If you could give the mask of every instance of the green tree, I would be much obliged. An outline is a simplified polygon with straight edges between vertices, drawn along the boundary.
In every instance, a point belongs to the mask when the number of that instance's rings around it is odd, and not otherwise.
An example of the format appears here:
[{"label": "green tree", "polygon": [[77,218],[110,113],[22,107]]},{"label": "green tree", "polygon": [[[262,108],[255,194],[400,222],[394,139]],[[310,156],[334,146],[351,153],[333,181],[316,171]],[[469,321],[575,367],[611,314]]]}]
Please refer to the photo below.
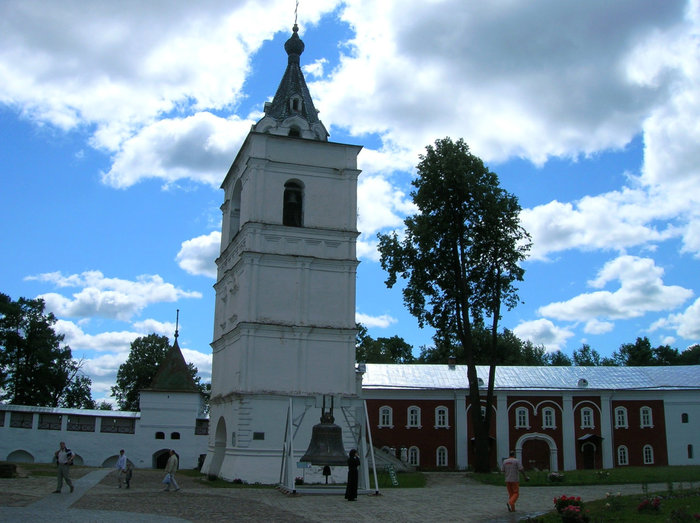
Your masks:
[{"label": "green tree", "polygon": [[[64,336],[55,332],[53,327],[57,320],[52,313],[46,313],[44,300],[20,298],[15,302],[7,295],[0,293],[0,399],[12,403],[22,405],[57,407],[66,403],[77,401],[77,406],[81,406],[92,401],[89,388],[89,378],[80,374],[81,363],[73,359],[70,347],[63,345]],[[76,398],[78,394],[81,398],[78,402]]]},{"label": "green tree", "polygon": [[366,327],[361,324],[357,324],[358,332],[356,339],[356,361],[370,363],[413,363],[415,359],[412,353],[412,346],[402,338],[396,335],[389,338],[382,337],[375,339],[368,335]]},{"label": "green tree", "polygon": [[[128,358],[119,368],[117,374],[116,385],[111,388],[112,396],[116,398],[120,410],[133,411],[139,411],[139,392],[149,386],[155,376],[159,366],[163,361],[170,347],[169,339],[165,336],[161,336],[154,333],[147,336],[137,338],[132,342]],[[195,384],[201,389],[200,379],[197,375],[197,368],[189,362],[188,367]]]},{"label": "green tree", "polygon": [[574,365],[579,366],[601,366],[601,359],[600,355],[596,350],[591,348],[588,344],[583,344],[581,348],[574,351],[573,356],[573,361]]},{"label": "green tree", "polygon": [[655,365],[664,366],[679,365],[680,355],[678,349],[670,347],[669,345],[661,345],[651,350],[653,354]]},{"label": "green tree", "polygon": [[113,410],[113,408],[112,404],[106,401],[103,401],[96,405],[96,409],[109,411]]},{"label": "green tree", "polygon": [[481,398],[477,377],[477,356],[472,331],[473,325],[485,325],[486,319],[490,319],[489,373],[486,401],[486,417],[482,419],[479,408],[471,409],[475,440],[476,471],[483,472],[490,470],[489,455],[489,431],[498,341],[498,326],[502,305],[510,309],[519,302],[515,282],[522,280],[524,272],[520,264],[525,258],[530,246],[529,236],[520,224],[519,214],[521,209],[516,197],[501,188],[496,174],[488,170],[479,158],[471,154],[466,143],[445,138],[435,142],[435,146],[428,146],[417,167],[418,177],[411,182],[415,189],[410,193],[419,213],[405,218],[405,238],[399,241],[398,234],[378,235],[382,268],[388,272],[387,286],[392,287],[400,276],[407,281],[403,291],[404,302],[421,326],[429,324],[445,339],[455,338],[464,352],[467,366],[470,403],[479,406]]},{"label": "green tree", "polygon": [[572,366],[573,363],[571,358],[570,358],[565,354],[558,350],[549,355],[549,365],[554,366]]},{"label": "green tree", "polygon": [[69,408],[73,408],[96,409],[96,404],[92,397],[91,391],[92,381],[89,377],[83,374],[78,374],[67,387],[63,396],[59,402],[59,406]]},{"label": "green tree", "polygon": [[635,343],[627,343],[620,346],[619,351],[613,352],[613,360],[620,366],[652,366],[656,364],[653,351],[649,339],[646,337],[641,338],[637,337]]},{"label": "green tree", "polygon": [[682,365],[696,365],[700,364],[700,343],[692,346],[681,352],[678,359],[677,364]]}]

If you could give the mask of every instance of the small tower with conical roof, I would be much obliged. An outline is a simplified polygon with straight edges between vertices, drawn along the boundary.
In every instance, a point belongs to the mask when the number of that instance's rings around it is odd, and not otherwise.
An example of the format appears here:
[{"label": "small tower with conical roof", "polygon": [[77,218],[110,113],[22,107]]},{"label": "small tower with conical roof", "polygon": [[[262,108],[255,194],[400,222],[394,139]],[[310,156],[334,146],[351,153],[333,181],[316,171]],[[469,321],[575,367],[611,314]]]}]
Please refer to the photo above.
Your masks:
[{"label": "small tower with conical roof", "polygon": [[253,126],[222,183],[224,194],[221,253],[218,259],[213,347],[210,449],[202,472],[229,479],[240,478],[250,481],[273,482],[279,479],[280,455],[290,397],[309,399],[311,405],[324,395],[357,396],[354,366],[357,211],[357,156],[361,147],[328,141],[328,132],[319,118],[299,64],[304,47],[295,23],[292,36],[285,44],[289,62],[272,102],[265,103],[265,116]]}]

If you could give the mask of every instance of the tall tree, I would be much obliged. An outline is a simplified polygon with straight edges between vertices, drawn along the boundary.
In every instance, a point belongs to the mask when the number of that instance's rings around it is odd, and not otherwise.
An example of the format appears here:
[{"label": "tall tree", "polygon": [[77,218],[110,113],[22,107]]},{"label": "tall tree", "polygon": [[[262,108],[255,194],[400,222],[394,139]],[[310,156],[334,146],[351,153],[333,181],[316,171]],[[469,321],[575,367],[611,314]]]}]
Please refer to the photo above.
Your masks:
[{"label": "tall tree", "polygon": [[361,324],[357,324],[358,332],[356,339],[356,361],[368,363],[413,363],[415,359],[412,353],[412,346],[402,338],[396,335],[389,338],[383,337],[375,339],[368,335],[366,327]]},{"label": "tall tree", "polygon": [[559,350],[549,354],[549,364],[552,366],[572,366],[572,360],[567,355],[563,353]]},{"label": "tall tree", "polygon": [[81,363],[73,359],[70,347],[63,345],[64,336],[55,332],[53,327],[57,320],[52,313],[45,313],[44,300],[20,298],[15,302],[7,295],[0,293],[0,400],[23,405],[56,407],[65,403],[67,397],[82,388],[81,400],[77,406],[90,405],[91,398],[89,388],[85,389],[84,377],[79,374]]},{"label": "tall tree", "polygon": [[619,351],[613,352],[613,359],[621,366],[651,366],[656,364],[650,341],[647,337],[637,337],[635,343],[627,343],[620,346]]},{"label": "tall tree", "polygon": [[[120,365],[117,373],[116,386],[112,386],[112,396],[116,398],[120,410],[133,411],[139,411],[139,391],[148,387],[155,376],[159,366],[163,361],[170,347],[169,338],[153,333],[147,336],[136,338],[131,344],[130,352],[126,361]],[[195,384],[201,389],[200,379],[197,375],[197,368],[189,362],[188,367]]]},{"label": "tall tree", "polygon": [[581,348],[575,350],[573,354],[573,361],[576,366],[601,366],[601,359],[600,355],[596,350],[591,348],[589,344],[583,344]]},{"label": "tall tree", "polygon": [[677,364],[682,365],[700,365],[700,343],[692,346],[681,352],[677,361]]},{"label": "tall tree", "polygon": [[519,302],[515,282],[522,280],[524,272],[520,264],[525,258],[530,246],[529,236],[520,224],[518,199],[500,187],[497,175],[486,168],[481,160],[470,153],[468,145],[461,139],[456,142],[447,137],[436,141],[434,146],[428,146],[417,167],[418,176],[412,183],[415,189],[410,193],[419,213],[405,218],[405,239],[399,240],[398,234],[378,235],[382,266],[388,273],[387,286],[392,287],[399,276],[406,280],[403,296],[405,304],[421,325],[429,324],[445,339],[456,338],[466,356],[470,403],[474,406],[481,405],[481,393],[478,386],[476,350],[472,333],[472,326],[485,324],[490,318],[489,376],[486,397],[486,418],[481,418],[481,408],[471,408],[475,439],[475,470],[482,472],[489,471],[489,431],[498,341],[498,326],[502,306],[512,308]]}]

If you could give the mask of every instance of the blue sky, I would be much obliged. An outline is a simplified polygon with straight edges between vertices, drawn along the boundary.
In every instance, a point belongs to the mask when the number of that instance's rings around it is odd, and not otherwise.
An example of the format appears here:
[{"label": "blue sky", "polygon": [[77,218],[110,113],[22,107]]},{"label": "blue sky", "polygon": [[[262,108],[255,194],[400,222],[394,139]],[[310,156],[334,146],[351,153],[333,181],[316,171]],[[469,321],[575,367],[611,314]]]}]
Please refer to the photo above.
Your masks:
[{"label": "blue sky", "polygon": [[[700,341],[700,14],[697,2],[466,2],[462,0],[413,3],[358,1],[301,1],[297,17],[306,49],[301,59],[312,96],[333,141],[362,145],[359,186],[357,316],[374,337],[400,335],[417,348],[431,343],[431,332],[419,329],[402,304],[400,288],[386,289],[376,250],[376,234],[401,228],[403,218],[412,211],[410,183],[419,154],[438,137],[463,138],[521,201],[523,222],[534,242],[520,294],[524,304],[505,314],[501,325],[534,342],[569,354],[586,342],[605,356],[641,335],[683,349]],[[14,297],[42,297],[59,320],[57,326],[93,381],[94,398],[105,399],[134,338],[152,332],[173,336],[176,309],[180,309],[180,344],[186,359],[198,367],[205,382],[210,378],[214,299],[213,289],[223,195],[218,188],[244,137],[274,93],[287,63],[283,47],[294,22],[294,1],[240,2],[92,2],[88,10],[82,1],[47,2],[10,0],[0,3],[0,291]]]}]

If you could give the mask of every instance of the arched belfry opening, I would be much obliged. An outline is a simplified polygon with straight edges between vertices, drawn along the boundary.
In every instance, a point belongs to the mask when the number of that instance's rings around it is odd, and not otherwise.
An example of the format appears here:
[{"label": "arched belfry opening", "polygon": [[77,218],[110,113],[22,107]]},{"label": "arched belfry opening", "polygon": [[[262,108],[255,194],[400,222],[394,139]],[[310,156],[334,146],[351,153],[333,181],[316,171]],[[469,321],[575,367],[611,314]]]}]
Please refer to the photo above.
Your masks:
[{"label": "arched belfry opening", "polygon": [[295,181],[290,181],[285,183],[285,187],[283,201],[283,225],[288,226],[299,227],[303,227],[303,189],[300,183]]}]

